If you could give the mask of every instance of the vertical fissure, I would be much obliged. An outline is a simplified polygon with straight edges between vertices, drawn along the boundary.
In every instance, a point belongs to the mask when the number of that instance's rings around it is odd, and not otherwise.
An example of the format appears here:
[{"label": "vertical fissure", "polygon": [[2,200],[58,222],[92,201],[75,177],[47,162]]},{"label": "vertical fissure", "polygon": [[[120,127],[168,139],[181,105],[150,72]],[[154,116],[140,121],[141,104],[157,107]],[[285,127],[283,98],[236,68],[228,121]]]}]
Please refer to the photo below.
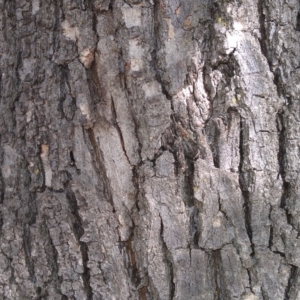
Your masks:
[{"label": "vertical fissure", "polygon": [[92,101],[92,107],[95,112],[97,111],[96,107],[99,102],[100,104],[102,95],[101,92],[101,82],[98,75],[97,66],[95,60],[94,60],[91,65],[90,68],[86,69],[85,70],[88,85],[89,93],[91,97]]},{"label": "vertical fissure", "polygon": [[99,178],[103,178],[104,184],[100,185],[104,187],[104,195],[107,201],[111,204],[113,212],[116,212],[113,199],[111,191],[110,183],[109,179],[107,175],[105,166],[103,162],[103,153],[102,155],[101,150],[98,146],[95,135],[93,129],[89,128],[90,129],[87,129],[88,140],[90,144],[91,148],[90,150],[91,152],[92,157],[93,157],[96,164],[95,169],[96,172],[99,176]]},{"label": "vertical fissure", "polygon": [[47,264],[51,270],[51,272],[52,280],[56,289],[62,296],[62,297],[66,296],[62,294],[61,287],[61,285],[63,281],[62,277],[58,275],[59,270],[58,257],[58,253],[56,248],[51,237],[51,235],[48,227],[46,221],[43,221],[40,227],[40,233],[41,235],[44,239],[44,247],[46,255],[47,260]]},{"label": "vertical fissure", "polygon": [[160,45],[161,41],[160,40],[160,19],[159,14],[161,10],[161,1],[159,0],[154,0],[153,13],[154,24],[153,25],[153,38],[154,42],[153,44],[153,48],[151,52],[151,56],[153,69],[155,75],[155,79],[159,82],[161,86],[162,92],[165,96],[171,103],[171,107],[172,111],[174,111],[172,101],[172,97],[169,93],[164,81],[163,83],[163,80],[161,74],[162,71],[158,55],[158,51],[159,51],[161,46]]},{"label": "vertical fissure", "polygon": [[85,289],[86,290],[87,300],[92,300],[93,296],[93,293],[92,288],[90,284],[90,270],[88,266],[89,257],[88,254],[88,247],[86,243],[80,240],[84,233],[84,229],[82,220],[79,213],[79,210],[76,198],[74,194],[70,188],[68,188],[66,193],[66,197],[68,201],[70,210],[73,216],[73,231],[80,247],[81,257],[82,255],[83,269],[83,273],[81,274]]},{"label": "vertical fissure", "polygon": [[199,157],[201,150],[200,151],[198,145],[194,140],[191,135],[180,123],[179,117],[174,113],[171,117],[172,123],[171,127],[164,137],[164,145],[173,153],[175,160],[175,174],[179,181],[181,181],[183,185],[183,201],[189,216],[190,232],[190,246],[197,249],[200,236],[199,209],[198,201],[195,200],[194,189],[195,179],[194,181],[195,166],[195,162]]},{"label": "vertical fissure", "polygon": [[139,209],[138,202],[140,194],[140,180],[139,169],[140,165],[139,165],[132,167],[133,181],[133,182],[135,190],[135,209],[132,210],[131,215],[132,225],[133,223],[132,233],[130,238],[127,242],[129,247],[128,248],[130,254],[131,260],[131,265],[132,271],[134,276],[131,278],[136,279],[135,283],[133,279],[133,284],[135,284],[141,298],[142,299],[146,299],[146,295],[148,290],[148,275],[146,274],[141,274],[139,268],[136,258],[136,254],[132,246],[132,244],[134,241],[135,236],[136,226],[134,219],[134,214],[138,214]]},{"label": "vertical fissure", "polygon": [[36,281],[35,271],[34,268],[34,263],[31,254],[31,239],[30,226],[27,224],[25,224],[23,228],[23,246],[25,254],[25,260],[29,274],[30,278],[30,279],[34,284]]},{"label": "vertical fissure", "polygon": [[266,19],[264,9],[264,5],[263,0],[258,0],[257,5],[258,12],[259,16],[260,36],[259,41],[261,48],[262,53],[265,57],[271,69],[271,62],[269,58],[267,44],[268,40],[266,28]]},{"label": "vertical fissure", "polygon": [[299,287],[295,286],[296,283],[296,279],[299,275],[299,268],[297,266],[291,265],[290,273],[289,276],[288,283],[286,287],[284,295],[284,299],[282,300],[289,300],[293,299],[291,295],[291,293],[293,289],[294,285],[297,290],[298,288]]},{"label": "vertical fissure", "polygon": [[271,225],[270,228],[269,239],[269,243],[268,247],[271,251],[272,250],[273,242],[273,238],[274,232],[273,225]]},{"label": "vertical fissure", "polygon": [[219,300],[223,299],[222,296],[222,292],[220,278],[220,271],[219,267],[220,259],[220,255],[219,250],[216,250],[212,252],[212,259],[214,274],[215,291],[214,298],[215,300]]},{"label": "vertical fissure", "polygon": [[142,292],[142,288],[147,294],[148,278],[147,274],[141,274],[140,275],[135,252],[132,244],[134,241],[134,228],[132,232],[132,233],[128,240],[124,242],[125,247],[129,262],[127,267],[133,289],[137,291],[141,296]]},{"label": "vertical fissure", "polygon": [[127,153],[123,136],[121,128],[120,128],[116,110],[115,103],[113,98],[111,95],[111,107],[113,119],[114,125],[116,129],[117,130],[121,145],[123,152],[130,166],[132,166],[128,156]]},{"label": "vertical fissure", "polygon": [[248,279],[249,283],[249,287],[252,292],[253,292],[252,283],[252,279],[250,269],[246,269],[247,271]]},{"label": "vertical fissure", "polygon": [[249,187],[250,173],[245,170],[244,166],[246,158],[245,148],[245,129],[246,131],[245,124],[245,120],[240,115],[240,126],[239,149],[240,154],[239,173],[239,183],[243,199],[244,200],[243,205],[245,217],[245,225],[246,229],[251,245],[252,252],[251,255],[254,256],[255,252],[254,243],[253,245],[252,239],[253,237],[251,225],[251,200],[250,196]]},{"label": "vertical fissure", "polygon": [[186,157],[187,168],[184,175],[185,198],[184,200],[185,204],[186,207],[189,212],[190,229],[191,245],[194,249],[199,247],[198,243],[199,243],[200,234],[199,213],[199,209],[195,200],[194,191],[194,173],[195,169],[194,162],[192,159]]},{"label": "vertical fissure", "polygon": [[164,239],[163,234],[164,236],[164,226],[163,221],[161,215],[160,218],[161,222],[160,233],[160,237],[162,245],[164,256],[166,263],[167,268],[168,266],[169,276],[170,276],[169,285],[170,290],[169,291],[169,300],[173,300],[175,296],[175,292],[174,273],[174,269],[172,259],[172,255],[165,242]]},{"label": "vertical fissure", "polygon": [[54,3],[54,23],[53,30],[52,43],[54,51],[60,47],[59,43],[60,43],[59,33],[60,31],[60,23],[63,16],[63,11],[59,8],[62,7],[61,2],[60,4],[61,0],[55,0]]},{"label": "vertical fissure", "polygon": [[[0,205],[2,205],[4,201],[5,193],[5,183],[3,179],[2,170],[0,167]],[[2,138],[0,133],[0,165],[4,164],[3,163],[4,155],[2,148]],[[0,214],[0,238],[2,234],[3,222],[3,214],[1,209]],[[1,91],[1,87],[0,85],[0,89]],[[0,98],[1,100],[1,96],[0,94]]]},{"label": "vertical fissure", "polygon": [[279,144],[278,153],[277,155],[279,168],[278,173],[278,177],[280,176],[282,180],[282,192],[280,204],[280,209],[281,207],[284,211],[285,209],[288,224],[292,225],[293,227],[292,221],[292,217],[290,213],[289,212],[289,208],[287,202],[287,201],[289,197],[291,185],[290,184],[286,179],[285,169],[286,149],[286,140],[285,138],[286,134],[286,130],[284,122],[284,113],[285,112],[281,111],[277,113],[277,128]]}]

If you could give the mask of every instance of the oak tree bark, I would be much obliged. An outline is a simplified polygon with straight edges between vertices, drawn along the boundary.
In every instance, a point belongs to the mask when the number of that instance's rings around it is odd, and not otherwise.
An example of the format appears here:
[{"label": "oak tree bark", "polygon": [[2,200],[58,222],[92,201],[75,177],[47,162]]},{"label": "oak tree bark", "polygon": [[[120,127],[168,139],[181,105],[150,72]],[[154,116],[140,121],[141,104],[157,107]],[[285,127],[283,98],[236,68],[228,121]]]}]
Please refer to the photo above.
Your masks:
[{"label": "oak tree bark", "polygon": [[300,299],[300,181],[299,177],[300,99],[300,3],[296,0],[0,0],[0,165],[0,299],[158,299],[162,300],[175,299],[242,299],[246,300],[273,299]]}]

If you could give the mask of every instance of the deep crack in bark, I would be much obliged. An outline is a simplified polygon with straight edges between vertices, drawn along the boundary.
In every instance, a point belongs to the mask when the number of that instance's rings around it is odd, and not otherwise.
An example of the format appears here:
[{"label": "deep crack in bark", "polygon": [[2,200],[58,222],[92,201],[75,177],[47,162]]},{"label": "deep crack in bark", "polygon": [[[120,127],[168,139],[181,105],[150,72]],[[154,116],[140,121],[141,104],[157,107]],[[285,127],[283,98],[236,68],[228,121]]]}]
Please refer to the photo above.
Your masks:
[{"label": "deep crack in bark", "polygon": [[245,216],[245,225],[246,229],[251,245],[252,252],[251,255],[254,256],[255,252],[255,248],[252,239],[251,217],[251,204],[249,188],[249,182],[247,182],[250,179],[245,177],[249,177],[249,174],[246,174],[247,171],[245,170],[244,169],[245,160],[247,159],[244,147],[244,143],[245,143],[244,139],[245,133],[244,135],[244,130],[246,130],[243,118],[240,115],[240,141],[239,148],[240,154],[239,175],[239,183],[242,195],[244,201],[243,205]]},{"label": "deep crack in bark", "polygon": [[223,298],[222,292],[221,281],[220,277],[221,275],[219,267],[220,261],[221,259],[220,254],[220,250],[216,250],[212,252],[212,260],[213,264],[214,276],[215,290],[214,299],[218,300],[222,300]]},{"label": "deep crack in bark", "polygon": [[107,175],[105,166],[104,165],[103,160],[104,162],[103,155],[95,137],[95,135],[93,129],[87,129],[88,140],[91,146],[90,150],[92,157],[93,157],[96,164],[95,168],[95,172],[99,175],[99,178],[103,179],[104,183],[102,186],[103,186],[104,190],[104,195],[107,201],[111,204],[113,212],[117,211],[115,210],[114,201],[112,196],[111,189],[110,181]]},{"label": "deep crack in bark", "polygon": [[34,263],[32,259],[31,252],[31,241],[30,226],[27,224],[25,224],[23,228],[23,243],[25,255],[25,259],[29,274],[30,278],[30,280],[34,283],[36,283],[36,279],[34,267]]},{"label": "deep crack in bark", "polygon": [[284,123],[284,113],[282,112],[278,112],[277,115],[277,128],[279,139],[279,146],[278,153],[277,158],[278,156],[279,171],[278,176],[280,176],[283,182],[282,187],[283,192],[282,193],[280,207],[285,210],[288,224],[292,225],[293,226],[291,218],[287,204],[287,200],[289,197],[290,191],[290,183],[285,180],[285,168],[286,150],[285,143],[286,129]]},{"label": "deep crack in bark", "polygon": [[40,227],[40,233],[42,237],[44,237],[45,252],[46,254],[47,264],[51,270],[51,273],[52,279],[54,283],[55,288],[59,291],[62,296],[62,297],[66,296],[62,294],[61,287],[62,281],[63,283],[63,279],[62,277],[58,275],[59,270],[58,259],[58,253],[56,248],[51,237],[51,235],[47,224],[46,221],[43,221]]},{"label": "deep crack in bark", "polygon": [[127,153],[123,136],[121,128],[120,128],[115,105],[113,97],[111,95],[111,107],[113,119],[114,125],[116,129],[117,130],[121,145],[123,151],[129,165],[132,166],[128,156]]},{"label": "deep crack in bark", "polygon": [[88,263],[89,259],[88,254],[88,247],[86,243],[81,241],[80,238],[83,236],[84,232],[84,228],[82,220],[80,216],[76,198],[73,192],[70,188],[68,188],[66,193],[66,197],[68,201],[70,210],[73,216],[73,224],[72,222],[73,230],[74,234],[80,247],[80,250],[82,258],[83,268],[83,272],[81,275],[84,285],[87,297],[86,299],[88,300],[92,300],[93,296],[93,293],[92,288],[90,284],[90,270],[88,267]]},{"label": "deep crack in bark", "polygon": [[[289,276],[288,283],[286,287],[284,295],[284,299],[282,300],[292,300],[290,293],[292,289],[294,284],[296,283],[295,281],[296,279],[299,275],[299,268],[293,265],[291,265],[290,275]],[[297,290],[297,287],[296,288]]]},{"label": "deep crack in bark", "polygon": [[165,242],[164,239],[163,234],[164,236],[164,227],[162,217],[160,216],[161,223],[160,232],[160,237],[162,245],[164,256],[165,261],[169,272],[170,280],[170,284],[169,299],[172,300],[174,299],[175,293],[174,273],[172,258],[172,255]]}]

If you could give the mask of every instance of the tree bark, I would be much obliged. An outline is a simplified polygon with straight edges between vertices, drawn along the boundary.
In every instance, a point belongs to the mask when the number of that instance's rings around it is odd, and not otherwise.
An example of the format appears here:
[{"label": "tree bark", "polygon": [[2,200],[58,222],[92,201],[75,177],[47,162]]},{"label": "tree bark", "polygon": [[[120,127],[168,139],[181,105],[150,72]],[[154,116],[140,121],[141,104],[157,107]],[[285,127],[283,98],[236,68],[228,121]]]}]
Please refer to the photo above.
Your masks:
[{"label": "tree bark", "polygon": [[85,299],[89,300],[112,299],[187,299],[300,300],[300,181],[299,177],[300,99],[300,5],[298,0],[126,0],[0,0],[0,65],[1,69],[0,110],[0,299]]}]

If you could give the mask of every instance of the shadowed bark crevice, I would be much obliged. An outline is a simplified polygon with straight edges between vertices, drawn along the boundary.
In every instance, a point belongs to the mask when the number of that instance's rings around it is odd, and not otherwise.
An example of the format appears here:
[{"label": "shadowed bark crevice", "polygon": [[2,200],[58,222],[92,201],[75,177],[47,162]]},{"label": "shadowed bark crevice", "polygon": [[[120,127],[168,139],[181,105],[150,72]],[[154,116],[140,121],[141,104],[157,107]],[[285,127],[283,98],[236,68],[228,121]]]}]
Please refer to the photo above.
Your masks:
[{"label": "shadowed bark crevice", "polygon": [[251,207],[251,194],[249,190],[251,182],[251,170],[247,170],[245,164],[247,164],[247,158],[248,152],[246,143],[245,139],[246,135],[246,122],[241,116],[240,123],[240,134],[239,149],[240,153],[239,176],[239,183],[242,195],[243,201],[243,205],[245,216],[245,225],[246,229],[251,245],[252,252],[251,255],[254,256],[255,254],[255,246],[252,241],[253,233],[252,235],[251,214],[252,214]]},{"label": "shadowed bark crevice", "polygon": [[290,182],[286,181],[285,164],[286,166],[286,131],[284,117],[284,112],[279,112],[277,115],[277,128],[279,139],[278,161],[279,167],[279,172],[278,176],[280,176],[282,180],[283,184],[282,185],[282,194],[281,198],[280,207],[285,210],[288,224],[293,225],[292,215],[290,214],[288,204],[288,200],[290,196],[290,191],[292,187]]},{"label": "shadowed bark crevice", "polygon": [[67,297],[66,296],[62,294],[61,287],[62,281],[63,283],[63,279],[62,277],[58,275],[59,270],[58,259],[58,253],[56,248],[51,237],[49,229],[45,220],[41,224],[39,229],[41,237],[45,238],[44,239],[44,247],[46,255],[47,263],[48,266],[51,271],[51,282],[47,283],[46,284],[45,289],[47,289],[48,285],[52,284],[57,292],[63,296]]},{"label": "shadowed bark crevice", "polygon": [[132,166],[130,162],[129,157],[128,157],[125,145],[123,136],[122,131],[119,125],[119,122],[117,114],[113,97],[111,97],[111,107],[113,119],[113,123],[118,133],[122,149],[129,165]]},{"label": "shadowed bark crevice", "polygon": [[296,25],[295,29],[296,31],[300,31],[300,12],[298,12],[296,21]]},{"label": "shadowed bark crevice", "polygon": [[269,55],[268,42],[267,30],[266,25],[267,27],[266,18],[266,11],[265,7],[264,0],[258,0],[257,5],[259,17],[259,21],[260,29],[259,27],[260,35],[259,42],[260,42],[262,53],[265,57],[266,58],[269,65],[271,72],[272,70],[272,61]]},{"label": "shadowed bark crevice", "polygon": [[192,249],[193,248],[199,249],[199,242],[201,230],[200,226],[199,217],[200,210],[198,208],[197,206],[193,207],[192,211],[190,213],[190,232],[192,244],[191,242]]},{"label": "shadowed bark crevice", "polygon": [[0,214],[0,237],[2,235],[3,221],[3,216],[1,212]]},{"label": "shadowed bark crevice", "polygon": [[189,158],[190,157],[185,157],[186,165],[186,169],[182,175],[184,176],[184,193],[183,200],[189,217],[190,231],[190,247],[198,249],[199,247],[199,242],[201,230],[200,228],[199,217],[200,210],[199,209],[200,204],[196,201],[194,193],[194,189],[195,181],[194,176],[195,168],[193,159]]},{"label": "shadowed bark crevice", "polygon": [[229,299],[227,293],[226,288],[226,284],[224,281],[223,274],[224,276],[222,265],[222,260],[220,250],[216,250],[211,252],[211,261],[213,269],[214,275],[214,291],[215,289],[214,295],[214,299],[219,300],[225,299]]},{"label": "shadowed bark crevice", "polygon": [[251,270],[250,269],[246,269],[247,271],[249,286],[250,289],[253,293],[252,279],[251,274]]},{"label": "shadowed bark crevice", "polygon": [[32,259],[31,252],[31,243],[32,243],[31,239],[30,228],[28,224],[25,224],[25,225],[23,229],[23,236],[25,255],[25,259],[29,274],[30,278],[30,279],[34,284],[36,281],[36,279],[34,267],[34,263]]},{"label": "shadowed bark crevice", "polygon": [[70,122],[73,119],[68,117],[70,116],[65,115],[64,108],[64,103],[66,100],[67,95],[69,94],[70,88],[68,85],[69,70],[68,67],[62,65],[58,65],[57,68],[58,71],[60,75],[60,87],[58,98],[58,106],[57,110],[61,113],[61,118],[64,118],[69,119]]},{"label": "shadowed bark crevice", "polygon": [[135,245],[142,243],[139,239],[138,229],[135,223],[135,219],[139,218],[139,210],[140,212],[139,201],[145,199],[141,192],[141,188],[143,181],[141,174],[141,168],[144,162],[141,162],[137,165],[132,167],[133,180],[133,184],[135,189],[135,205],[130,213],[131,221],[133,225],[131,229],[131,234],[128,240],[124,242],[126,251],[128,258],[127,268],[130,278],[133,289],[138,291],[141,300],[147,300],[148,289],[149,283],[148,274],[143,272],[138,264],[137,254],[136,252]]},{"label": "shadowed bark crevice", "polygon": [[87,243],[83,242],[80,240],[84,233],[84,228],[82,220],[79,213],[79,210],[76,198],[74,194],[70,188],[67,190],[66,197],[67,198],[69,205],[70,211],[73,216],[73,220],[72,224],[73,228],[73,231],[78,243],[80,246],[80,250],[82,258],[83,268],[83,273],[81,274],[85,289],[86,290],[87,300],[92,300],[93,296],[93,293],[92,288],[90,284],[90,270],[88,266],[89,257],[88,254],[88,247]]},{"label": "shadowed bark crevice", "polygon": [[282,77],[281,70],[278,68],[277,67],[273,73],[274,75],[274,81],[273,81],[276,86],[277,90],[277,92],[280,98],[282,96],[286,98],[286,92],[284,84]]},{"label": "shadowed bark crevice", "polygon": [[[273,240],[274,230],[273,225],[270,226],[269,241],[268,247],[272,252]],[[271,207],[269,217],[271,220],[270,214],[271,216],[272,209]]]},{"label": "shadowed bark crevice", "polygon": [[102,92],[101,80],[100,79],[97,70],[97,65],[95,61],[96,60],[94,60],[89,68],[85,70],[89,90],[92,101],[91,105],[92,109],[95,114],[97,113],[97,105],[101,102],[103,97]]},{"label": "shadowed bark crevice", "polygon": [[59,48],[59,34],[61,22],[62,18],[64,17],[62,7],[62,0],[54,0],[53,4],[54,6],[54,15],[53,13],[54,18],[53,35],[53,39],[52,43],[53,45],[53,49]]},{"label": "shadowed bark crevice", "polygon": [[288,283],[285,290],[284,299],[282,300],[289,300],[296,299],[290,294],[293,292],[292,290],[294,289],[294,292],[298,290],[299,287],[297,287],[296,279],[300,276],[299,267],[292,265],[291,266],[290,273],[288,281]]},{"label": "shadowed bark crevice", "polygon": [[[99,181],[104,181],[99,184],[99,186],[104,188],[103,189],[102,193],[104,197],[111,205],[114,213],[116,211],[114,205],[113,197],[112,197],[110,181],[107,175],[105,166],[104,164],[103,155],[99,146],[99,142],[97,141],[93,130],[88,128],[87,133],[88,138],[87,145],[90,145],[90,150],[91,154],[94,159],[96,165],[95,170],[99,177]],[[86,131],[83,128],[84,132]]]},{"label": "shadowed bark crevice", "polygon": [[[128,271],[130,278],[133,290],[138,292],[142,299],[144,296],[141,295],[143,295],[147,294],[148,288],[148,275],[146,274],[141,274],[140,271],[139,267],[137,264],[137,260],[136,255],[133,244],[134,242],[135,235],[134,236],[135,226],[132,231],[132,233],[129,239],[125,242],[121,242],[125,247],[128,258],[126,261],[128,261],[127,266]],[[138,243],[138,241],[137,241],[134,243]]]},{"label": "shadowed bark crevice", "polygon": [[164,226],[162,218],[160,217],[161,224],[160,229],[160,238],[162,246],[162,249],[164,256],[165,263],[168,270],[169,276],[169,289],[170,287],[169,296],[169,300],[173,300],[175,296],[175,289],[174,276],[174,272],[173,263],[172,254],[168,248],[166,242],[165,244],[164,235]]},{"label": "shadowed bark crevice", "polygon": [[169,92],[169,90],[168,83],[164,82],[162,78],[164,70],[163,69],[162,63],[158,53],[163,47],[163,43],[161,39],[161,30],[163,30],[161,27],[161,14],[163,14],[163,10],[161,10],[161,6],[163,5],[161,0],[154,0],[153,11],[153,40],[154,42],[152,46],[153,47],[151,53],[152,64],[151,65],[153,69],[155,75],[155,79],[159,82],[161,86],[162,92],[171,103],[171,108],[174,113],[172,99],[172,97]]}]

